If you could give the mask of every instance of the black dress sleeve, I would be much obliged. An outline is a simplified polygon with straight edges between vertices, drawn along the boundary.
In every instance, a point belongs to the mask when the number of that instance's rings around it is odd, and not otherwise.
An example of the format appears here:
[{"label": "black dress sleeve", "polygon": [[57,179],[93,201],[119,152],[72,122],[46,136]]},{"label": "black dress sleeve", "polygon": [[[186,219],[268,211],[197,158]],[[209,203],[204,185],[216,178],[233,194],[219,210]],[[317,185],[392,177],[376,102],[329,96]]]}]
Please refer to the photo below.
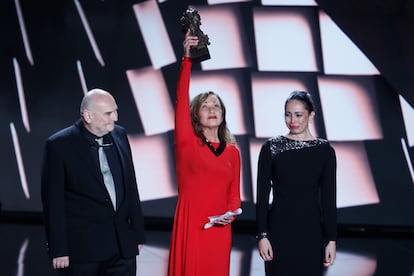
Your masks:
[{"label": "black dress sleeve", "polygon": [[269,140],[263,144],[259,155],[257,177],[257,192],[256,215],[257,229],[257,233],[267,232],[267,224],[268,218],[267,218],[269,207],[269,199],[271,188],[271,168],[272,164],[271,159],[270,147]]},{"label": "black dress sleeve", "polygon": [[337,168],[336,155],[334,149],[329,145],[327,157],[323,171],[321,182],[321,199],[322,215],[324,235],[327,241],[335,241],[337,237],[337,218],[336,195],[336,172]]}]

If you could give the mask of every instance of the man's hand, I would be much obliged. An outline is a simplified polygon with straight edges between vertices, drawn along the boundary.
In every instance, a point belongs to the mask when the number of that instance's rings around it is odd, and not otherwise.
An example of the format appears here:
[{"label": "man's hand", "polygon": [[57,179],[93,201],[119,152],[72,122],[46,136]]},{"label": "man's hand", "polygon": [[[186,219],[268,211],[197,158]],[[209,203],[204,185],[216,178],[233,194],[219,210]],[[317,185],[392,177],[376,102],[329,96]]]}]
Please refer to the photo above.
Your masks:
[{"label": "man's hand", "polygon": [[69,256],[61,256],[63,257],[59,257],[53,258],[53,267],[54,269],[58,269],[65,268],[69,266]]}]

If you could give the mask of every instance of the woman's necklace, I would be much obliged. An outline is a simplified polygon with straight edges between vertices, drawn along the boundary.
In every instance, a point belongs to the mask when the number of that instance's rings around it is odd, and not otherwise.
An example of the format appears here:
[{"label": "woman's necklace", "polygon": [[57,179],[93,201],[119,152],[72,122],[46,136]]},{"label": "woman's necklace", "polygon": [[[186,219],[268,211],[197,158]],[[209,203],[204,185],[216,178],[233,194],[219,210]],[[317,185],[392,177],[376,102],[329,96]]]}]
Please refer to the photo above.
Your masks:
[{"label": "woman's necklace", "polygon": [[226,146],[226,142],[224,141],[220,141],[220,144],[218,148],[214,148],[210,141],[206,138],[203,141],[213,153],[217,156],[219,156],[224,150]]}]

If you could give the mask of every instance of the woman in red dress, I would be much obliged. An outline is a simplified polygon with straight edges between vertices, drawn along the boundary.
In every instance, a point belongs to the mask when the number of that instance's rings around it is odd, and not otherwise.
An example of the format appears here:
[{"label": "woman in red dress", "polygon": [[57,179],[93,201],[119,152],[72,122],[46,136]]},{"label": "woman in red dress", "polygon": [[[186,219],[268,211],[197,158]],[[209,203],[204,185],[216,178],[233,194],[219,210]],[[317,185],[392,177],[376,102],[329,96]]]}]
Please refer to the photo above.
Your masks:
[{"label": "woman in red dress", "polygon": [[230,255],[232,243],[231,223],[235,216],[227,216],[215,222],[212,227],[204,229],[204,225],[209,222],[209,217],[222,214],[240,208],[240,154],[238,149],[235,145],[235,139],[228,130],[225,118],[226,108],[218,95],[212,92],[200,93],[190,103],[189,96],[189,86],[192,62],[189,54],[190,47],[197,46],[198,38],[187,33],[184,42],[184,56],[182,60],[176,96],[175,131],[176,161],[178,188],[178,198],[171,240],[168,271],[168,276],[199,276],[203,275],[228,276],[230,267]]}]

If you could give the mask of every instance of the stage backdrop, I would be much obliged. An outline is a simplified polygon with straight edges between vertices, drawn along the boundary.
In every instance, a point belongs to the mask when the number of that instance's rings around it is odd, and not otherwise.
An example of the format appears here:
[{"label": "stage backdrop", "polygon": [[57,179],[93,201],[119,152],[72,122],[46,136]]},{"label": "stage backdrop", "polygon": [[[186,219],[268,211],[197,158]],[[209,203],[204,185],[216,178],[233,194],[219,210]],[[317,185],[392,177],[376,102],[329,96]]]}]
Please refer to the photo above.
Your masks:
[{"label": "stage backdrop", "polygon": [[[374,60],[353,42],[351,33],[345,33],[332,17],[315,0],[264,1],[116,1],[36,1],[1,1],[0,8],[0,90],[0,173],[1,177],[0,198],[4,211],[41,212],[40,187],[40,173],[45,139],[54,132],[71,124],[79,118],[79,104],[87,90],[97,87],[111,91],[119,105],[119,123],[128,129],[144,212],[147,217],[173,218],[177,196],[173,142],[175,89],[182,53],[183,36],[179,19],[190,4],[198,10],[202,18],[201,30],[209,36],[211,60],[194,64],[190,90],[191,95],[210,90],[218,92],[226,104],[229,127],[236,136],[242,156],[242,178],[241,189],[244,213],[239,220],[254,221],[257,161],[261,144],[270,137],[288,132],[284,124],[284,100],[292,90],[305,90],[311,93],[316,103],[317,113],[312,129],[315,135],[330,140],[336,151],[338,163],[338,223],[370,225],[414,226],[414,115],[413,104],[404,96],[407,91],[397,91],[376,64],[392,63],[384,52],[381,60]],[[300,166],[307,166],[299,163],[292,165],[292,173],[300,173]],[[374,32],[363,34],[369,39]],[[401,51],[401,60],[407,53]]]}]

